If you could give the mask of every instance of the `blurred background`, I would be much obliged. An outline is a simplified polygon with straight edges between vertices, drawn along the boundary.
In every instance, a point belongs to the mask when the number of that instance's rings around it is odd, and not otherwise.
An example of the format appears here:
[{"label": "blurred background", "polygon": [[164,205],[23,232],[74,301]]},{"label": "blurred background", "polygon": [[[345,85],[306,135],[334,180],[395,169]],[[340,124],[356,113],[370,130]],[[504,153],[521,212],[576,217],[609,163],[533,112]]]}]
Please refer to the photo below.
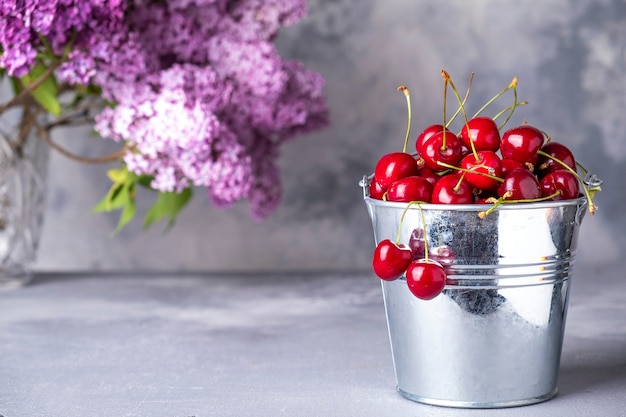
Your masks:
[{"label": "blurred background", "polygon": [[[603,190],[596,199],[598,213],[584,220],[579,239],[578,262],[599,266],[620,261],[626,248],[626,186],[626,0],[556,0],[549,2],[492,1],[362,0],[310,0],[307,19],[282,31],[276,42],[283,56],[296,59],[324,75],[332,125],[321,132],[300,137],[284,147],[280,159],[285,197],[282,206],[263,223],[250,219],[246,202],[226,211],[212,207],[200,189],[170,232],[164,233],[164,223],[142,232],[139,219],[113,237],[118,214],[93,214],[90,209],[105,195],[110,184],[104,173],[113,166],[81,165],[53,152],[50,164],[48,205],[37,267],[41,271],[266,271],[369,270],[374,242],[359,183],[363,175],[371,173],[378,158],[386,152],[401,150],[406,128],[406,102],[396,88],[402,84],[410,88],[413,106],[413,124],[410,147],[422,128],[441,121],[443,85],[439,70],[446,69],[463,92],[471,72],[475,73],[469,104],[470,113],[518,76],[519,98],[530,103],[517,110],[512,126],[525,118],[571,148],[580,161],[604,181]],[[68,129],[59,140],[83,155],[100,155],[116,147],[114,143],[89,138],[86,131]],[[140,197],[139,207],[145,209],[153,199]]]}]

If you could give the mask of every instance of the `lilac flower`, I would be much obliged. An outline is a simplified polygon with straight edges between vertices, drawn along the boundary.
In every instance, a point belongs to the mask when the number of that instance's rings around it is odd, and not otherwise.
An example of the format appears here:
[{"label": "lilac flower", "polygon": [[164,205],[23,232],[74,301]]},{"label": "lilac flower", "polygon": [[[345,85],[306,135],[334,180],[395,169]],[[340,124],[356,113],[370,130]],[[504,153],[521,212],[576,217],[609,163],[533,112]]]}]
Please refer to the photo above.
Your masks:
[{"label": "lilac flower", "polygon": [[[43,35],[54,54],[60,55],[68,44],[72,43],[76,50],[87,51],[99,43],[104,42],[114,33],[124,29],[124,13],[126,9],[126,3],[120,0],[5,0],[0,8],[0,43],[4,52],[0,59],[0,66],[6,68],[9,75],[21,77],[34,65],[37,51],[46,51],[46,46],[41,39]],[[86,68],[85,64],[91,64],[90,60],[76,51],[64,66],[70,66],[77,63],[77,74],[92,74],[91,68]],[[76,80],[89,81],[85,76],[75,76]]]},{"label": "lilac flower", "polygon": [[214,206],[227,207],[239,200],[248,199],[252,216],[261,219],[270,214],[281,202],[282,189],[277,161],[281,144],[299,134],[320,128],[328,122],[321,75],[307,70],[301,63],[282,59],[272,42],[281,27],[295,23],[306,15],[306,2],[302,0],[245,0],[234,2],[223,0],[20,0],[7,0],[0,5],[0,64],[11,76],[22,76],[37,63],[37,53],[49,49],[58,57],[69,44],[72,48],[56,72],[58,79],[72,85],[94,84],[100,87],[103,98],[114,104],[96,116],[95,128],[103,137],[127,143],[129,150],[123,160],[129,171],[152,177],[151,187],[162,192],[179,192],[190,187],[205,187]]}]

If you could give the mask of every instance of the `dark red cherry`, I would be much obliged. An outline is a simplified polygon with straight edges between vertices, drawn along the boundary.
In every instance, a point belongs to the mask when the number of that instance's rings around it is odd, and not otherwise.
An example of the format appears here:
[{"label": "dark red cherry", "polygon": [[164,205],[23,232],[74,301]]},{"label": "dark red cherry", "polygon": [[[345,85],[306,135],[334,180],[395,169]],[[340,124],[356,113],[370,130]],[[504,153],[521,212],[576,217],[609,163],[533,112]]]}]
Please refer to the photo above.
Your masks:
[{"label": "dark red cherry", "polygon": [[425,255],[425,248],[426,246],[425,241],[424,234],[422,229],[414,229],[409,239],[408,245],[412,252],[413,256],[413,260],[422,259]]},{"label": "dark red cherry", "polygon": [[381,187],[387,188],[395,181],[401,178],[418,175],[418,167],[417,162],[413,156],[407,153],[401,152],[394,152],[382,156],[375,167],[374,175]]},{"label": "dark red cherry", "polygon": [[576,176],[566,169],[551,171],[543,177],[540,182],[542,196],[546,197],[555,194],[557,190],[561,193],[550,200],[563,200],[574,199],[580,196],[579,182]]},{"label": "dark red cherry", "polygon": [[391,184],[387,191],[387,201],[405,202],[418,201],[429,203],[431,200],[433,185],[426,179],[419,176],[411,176],[402,178]]},{"label": "dark red cherry", "polygon": [[443,266],[436,261],[432,260],[421,259],[416,261],[411,262],[406,271],[406,279],[409,289],[413,295],[422,300],[431,300],[441,293],[445,287],[447,275]]},{"label": "dark red cherry", "polygon": [[470,139],[474,145],[474,149],[478,151],[485,150],[496,152],[500,146],[500,134],[497,125],[493,119],[483,116],[479,116],[469,120],[466,124],[464,124],[460,134],[460,138],[463,144],[466,148],[471,149]]},{"label": "dark red cherry", "polygon": [[[551,141],[542,146],[541,150],[547,154],[559,160],[564,163],[575,171],[576,171],[576,164],[574,156],[571,150],[563,144],[557,142]],[[538,155],[538,157],[535,169],[537,174],[540,178],[553,171],[564,169],[564,166],[560,163],[544,155]]]},{"label": "dark red cherry", "polygon": [[497,198],[497,189],[501,183],[499,182],[492,187],[488,189],[481,189],[475,188],[473,189],[474,199],[474,203],[491,198]]},{"label": "dark red cherry", "polygon": [[503,159],[508,158],[524,163],[529,162],[534,162],[538,151],[542,146],[544,142],[544,134],[538,129],[529,125],[523,125],[507,130],[502,136],[500,147],[500,151]]},{"label": "dark red cherry", "polygon": [[489,199],[495,197],[493,196],[476,196],[474,200],[474,204],[490,204],[490,203]]},{"label": "dark red cherry", "polygon": [[431,249],[429,254],[429,258],[438,262],[443,266],[446,271],[453,265],[455,259],[455,255],[452,249],[448,246],[443,245]]},{"label": "dark red cherry", "polygon": [[422,151],[421,155],[428,167],[434,171],[441,171],[447,169],[446,167],[439,164],[439,161],[449,165],[455,165],[460,161],[461,155],[461,142],[455,134],[449,131],[434,133],[424,145]]},{"label": "dark red cherry", "polygon": [[400,277],[406,270],[412,259],[412,252],[408,247],[402,244],[397,244],[388,239],[380,242],[375,248],[372,260],[372,266],[375,273],[378,277],[384,280],[391,281]]},{"label": "dark red cherry", "polygon": [[[472,171],[465,174],[466,181],[472,186],[476,188],[485,190],[490,189],[499,184],[498,180],[490,177],[502,177],[502,170],[501,161],[499,157],[495,152],[488,150],[477,151],[476,155],[471,153],[462,159],[460,163],[461,168]],[[483,174],[491,176],[489,177]]]},{"label": "dark red cherry", "polygon": [[381,186],[380,185],[376,179],[375,175],[371,180],[369,189],[370,193],[370,197],[375,199],[382,200],[386,189]]},{"label": "dark red cherry", "polygon": [[419,136],[417,137],[415,147],[418,154],[421,155],[423,152],[423,147],[426,142],[436,133],[442,132],[445,129],[443,125],[439,124],[434,124],[429,126],[421,132]]},{"label": "dark red cherry", "polygon": [[431,202],[435,204],[471,204],[473,201],[472,187],[462,178],[461,174],[449,174],[441,177],[433,187],[433,192]]},{"label": "dark red cherry", "polygon": [[504,178],[504,182],[498,187],[497,192],[498,196],[501,197],[506,193],[511,193],[507,198],[509,200],[520,200],[535,199],[541,197],[541,189],[538,181],[534,174],[524,168],[517,168],[510,173]]}]

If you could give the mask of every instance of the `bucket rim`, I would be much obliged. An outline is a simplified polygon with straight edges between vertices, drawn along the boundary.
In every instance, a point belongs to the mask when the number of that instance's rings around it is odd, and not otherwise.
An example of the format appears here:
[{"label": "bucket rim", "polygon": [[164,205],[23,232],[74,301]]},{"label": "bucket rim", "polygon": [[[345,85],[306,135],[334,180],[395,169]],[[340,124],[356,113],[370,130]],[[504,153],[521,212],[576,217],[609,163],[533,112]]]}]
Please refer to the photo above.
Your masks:
[{"label": "bucket rim", "polygon": [[[582,208],[587,205],[587,199],[581,194],[578,198],[565,200],[553,200],[525,203],[511,203],[499,205],[495,210],[513,210],[554,208],[568,206],[577,206]],[[487,210],[493,206],[493,204],[448,204],[420,203],[421,210],[440,211],[454,211],[479,212]],[[371,176],[364,175],[359,184],[363,189],[363,198],[367,205],[406,209],[408,203],[404,202],[384,201],[370,197],[369,192],[369,184],[371,180]],[[418,210],[417,206],[408,208]]]},{"label": "bucket rim", "polygon": [[[496,210],[511,210],[552,208],[567,206],[577,206],[581,207],[587,204],[586,198],[582,196],[575,199],[526,203],[517,203],[503,204],[497,207]],[[420,203],[421,210],[438,211],[456,211],[481,212],[487,210],[493,206],[493,204],[444,204]],[[375,206],[381,206],[391,208],[399,208],[403,209],[407,207],[408,202],[395,202],[379,200],[368,196],[364,196],[364,201],[368,204]],[[417,206],[408,209],[418,210]]]}]

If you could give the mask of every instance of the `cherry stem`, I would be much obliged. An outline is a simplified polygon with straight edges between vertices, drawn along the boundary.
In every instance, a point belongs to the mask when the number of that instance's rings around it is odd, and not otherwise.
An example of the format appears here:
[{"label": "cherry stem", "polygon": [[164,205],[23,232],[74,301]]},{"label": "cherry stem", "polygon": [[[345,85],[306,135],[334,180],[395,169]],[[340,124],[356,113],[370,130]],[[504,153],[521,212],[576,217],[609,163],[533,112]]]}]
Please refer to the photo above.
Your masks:
[{"label": "cherry stem", "polygon": [[428,262],[429,260],[428,236],[426,228],[426,223],[424,214],[420,202],[416,202],[416,204],[420,212],[421,219],[422,225],[423,230],[424,242],[425,261]]},{"label": "cherry stem", "polygon": [[476,160],[479,160],[478,155],[470,133],[471,131],[468,124],[468,119],[467,114],[464,107],[463,100],[461,100],[460,96],[451,78],[447,72],[443,75],[446,80],[450,85],[457,100],[459,104],[459,107],[464,117],[465,123],[468,133],[471,150]]},{"label": "cherry stem", "polygon": [[[464,173],[468,173],[485,176],[486,177],[495,180],[499,182],[504,182],[504,179],[487,173],[481,172],[477,172],[473,171],[475,170],[458,167],[439,161],[437,161],[437,164],[442,166],[448,168],[464,172]],[[483,165],[477,165],[472,168],[474,168],[487,167]]]},{"label": "cherry stem", "polygon": [[[469,96],[470,91],[472,82],[473,81],[474,73],[471,73],[470,76],[468,84],[464,98],[462,102],[463,106],[465,105]],[[462,106],[459,106],[459,107],[449,120],[448,120],[446,125],[444,126],[447,128],[451,125],[461,111],[462,107]]]},{"label": "cherry stem", "polygon": [[[528,101],[521,101],[523,102],[518,102],[503,109],[493,117],[493,120],[497,120],[500,117],[506,112],[518,107],[529,104]],[[498,128],[501,129],[504,127],[505,123],[504,123]]]},{"label": "cherry stem", "polygon": [[446,120],[447,96],[447,86],[450,79],[449,75],[446,71],[442,69],[441,74],[444,79],[444,86],[443,109],[443,121],[442,125],[444,126],[442,144],[441,150],[445,151],[447,149],[446,130],[445,128],[447,124]]},{"label": "cherry stem", "polygon": [[458,192],[462,183],[464,179],[466,174],[468,173],[464,172],[461,174],[459,179],[458,181],[453,188],[453,190],[456,194]]},{"label": "cherry stem", "polygon": [[425,218],[422,207],[421,208],[422,201],[410,201],[407,205],[403,212],[401,217],[396,240],[396,244],[399,244],[400,236],[403,222],[406,214],[411,206],[416,205],[420,212],[422,226],[423,230],[424,238],[424,243],[425,259],[427,263],[429,258],[428,255],[429,250],[428,247],[428,237],[426,231],[426,225]]},{"label": "cherry stem", "polygon": [[477,116],[481,113],[490,105],[494,102],[501,96],[505,93],[512,88],[516,89],[517,81],[518,83],[518,78],[514,77],[510,84],[505,88],[499,92],[493,97],[489,100],[477,111],[473,117]]},{"label": "cherry stem", "polygon": [[412,201],[407,204],[407,205],[403,211],[400,220],[397,232],[395,243],[399,244],[403,224],[406,214],[411,206],[416,205],[418,205],[420,212],[422,215],[422,221],[425,231],[425,223],[423,217],[423,213],[421,208],[418,204],[424,203],[420,201]]},{"label": "cherry stem", "polygon": [[502,124],[499,128],[502,129],[508,122],[512,116],[514,112],[517,107],[518,102],[517,101],[518,97],[517,92],[517,77],[515,77],[513,81],[513,82],[508,86],[513,88],[514,102],[510,111],[506,118]]},{"label": "cherry stem", "polygon": [[403,148],[403,152],[406,153],[410,133],[411,125],[411,121],[412,117],[410,97],[409,91],[407,87],[402,85],[397,88],[398,91],[402,91],[405,96],[407,104],[407,126],[405,138]]},{"label": "cherry stem", "polygon": [[597,208],[593,202],[593,198],[587,186],[578,173],[568,165],[559,159],[541,150],[540,149],[537,153],[548,158],[553,160],[563,166],[567,170],[576,176],[583,189],[583,191],[588,202],[588,211],[590,215],[594,215]]},{"label": "cherry stem", "polygon": [[553,194],[546,196],[534,199],[507,200],[507,198],[511,196],[511,191],[506,192],[503,196],[496,200],[492,207],[485,211],[479,212],[478,215],[480,218],[484,218],[493,212],[496,208],[502,204],[528,203],[546,201],[558,196],[562,194],[560,190],[556,190]]}]

